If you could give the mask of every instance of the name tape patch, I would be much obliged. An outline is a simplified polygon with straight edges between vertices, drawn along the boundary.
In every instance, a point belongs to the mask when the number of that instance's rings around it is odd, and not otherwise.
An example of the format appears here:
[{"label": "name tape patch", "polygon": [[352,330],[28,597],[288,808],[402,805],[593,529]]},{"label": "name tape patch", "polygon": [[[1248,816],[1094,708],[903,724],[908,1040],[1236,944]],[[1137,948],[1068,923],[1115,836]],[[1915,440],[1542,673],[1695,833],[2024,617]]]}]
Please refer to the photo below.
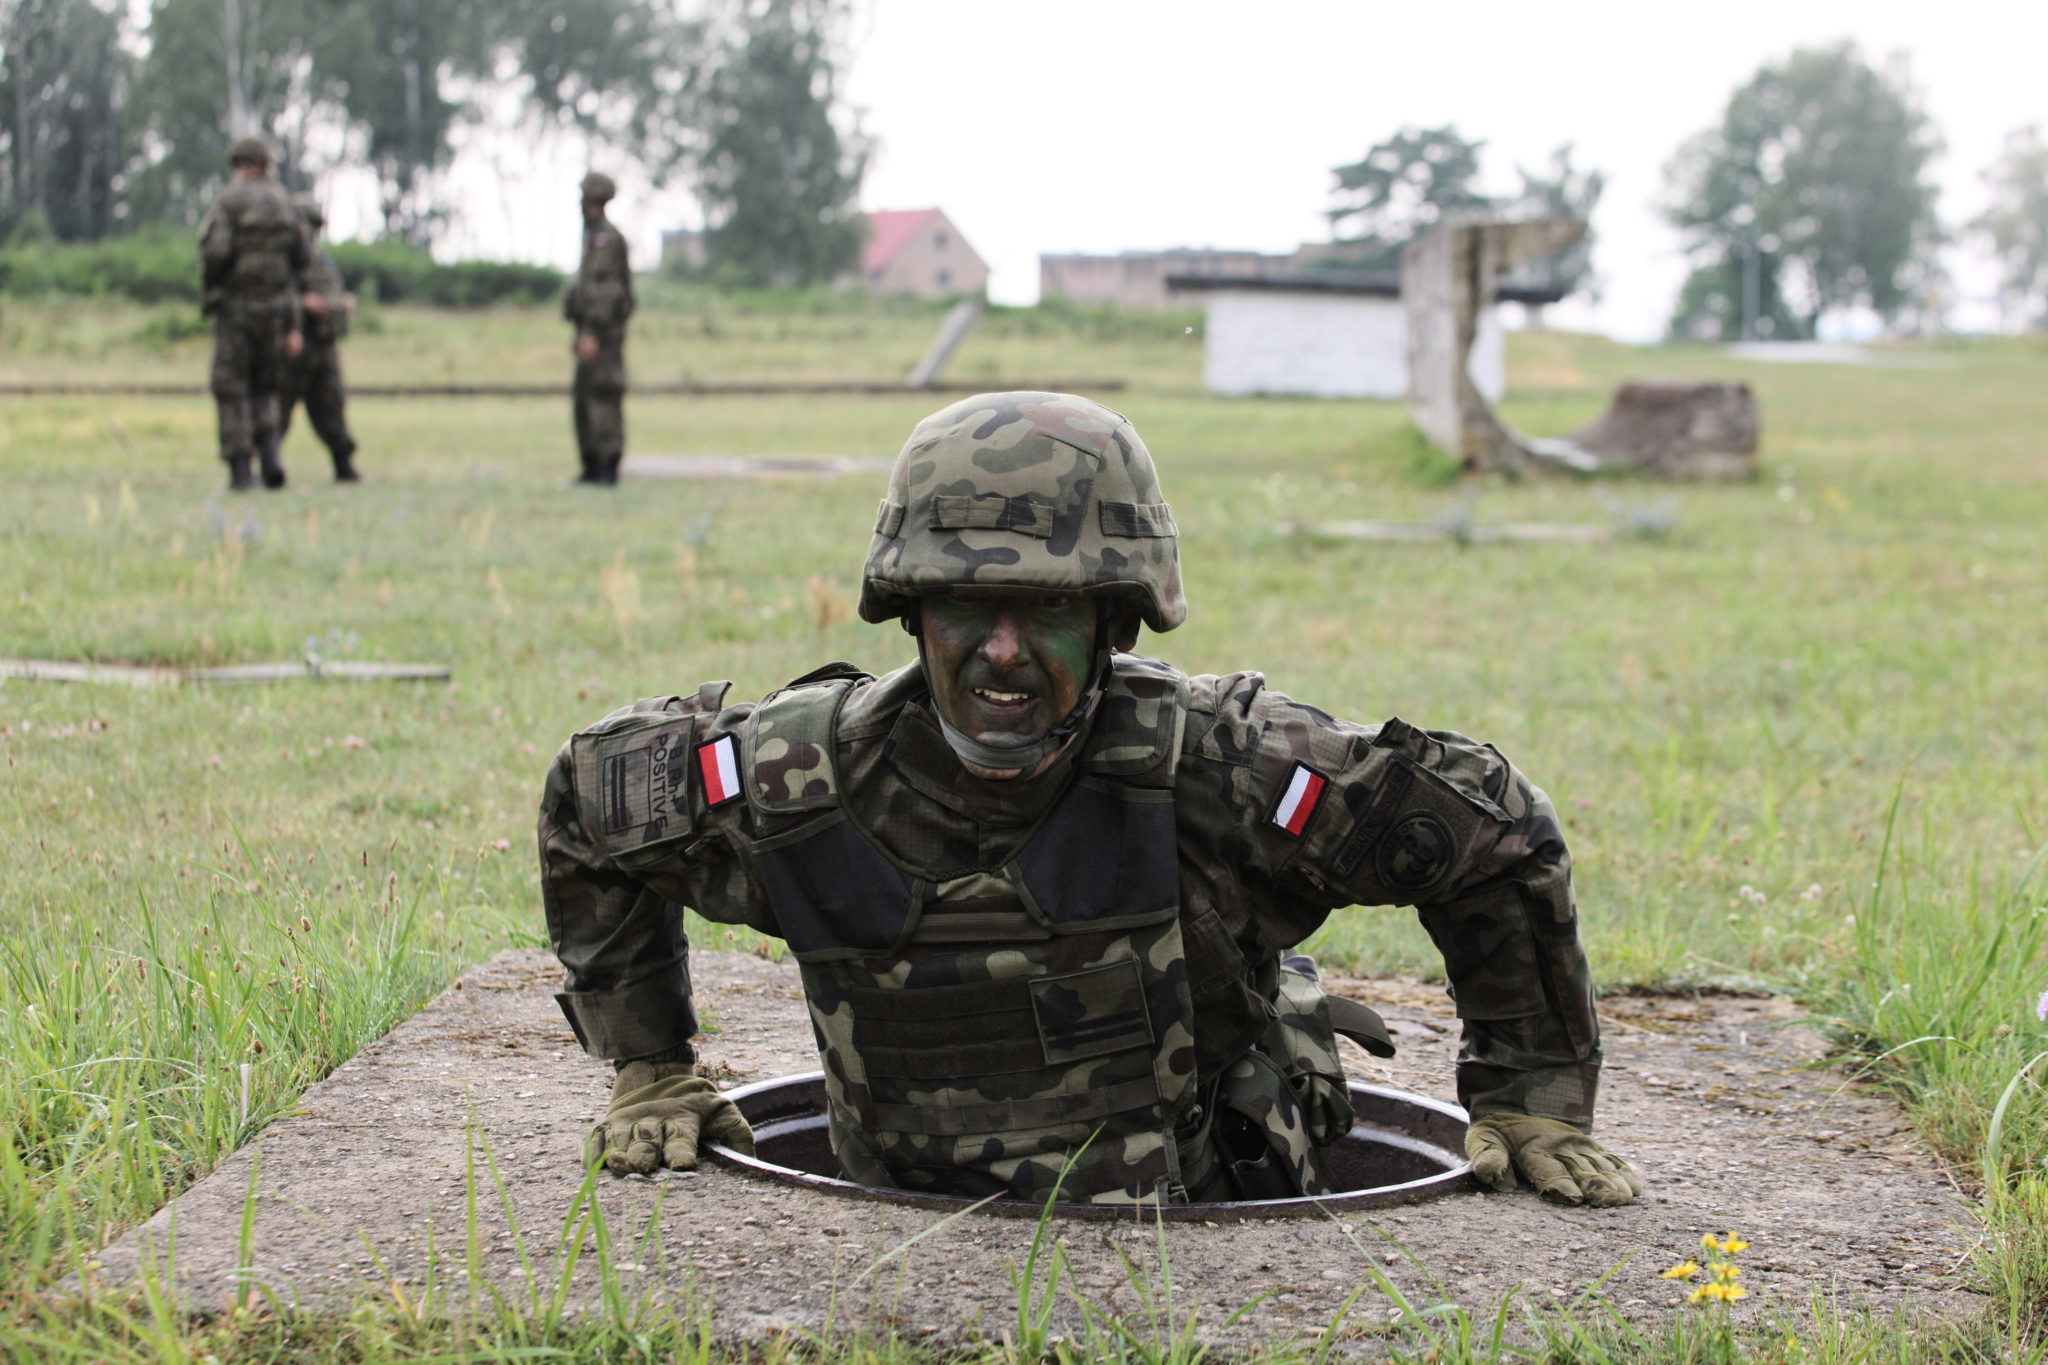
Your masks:
[{"label": "name tape patch", "polygon": [[1269,815],[1269,822],[1293,838],[1302,837],[1326,794],[1329,780],[1304,764],[1297,761]]},{"label": "name tape patch", "polygon": [[708,807],[715,809],[739,798],[741,793],[737,770],[735,737],[728,735],[696,746],[696,756]]}]

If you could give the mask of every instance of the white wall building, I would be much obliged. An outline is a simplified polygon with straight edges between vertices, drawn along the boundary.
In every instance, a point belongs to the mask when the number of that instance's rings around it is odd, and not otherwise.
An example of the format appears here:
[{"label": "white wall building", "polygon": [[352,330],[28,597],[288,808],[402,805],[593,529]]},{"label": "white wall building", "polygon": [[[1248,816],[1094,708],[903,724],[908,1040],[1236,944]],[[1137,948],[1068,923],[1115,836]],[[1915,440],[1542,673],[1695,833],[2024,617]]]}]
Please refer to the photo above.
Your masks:
[{"label": "white wall building", "polygon": [[[1177,276],[1168,281],[1174,289],[1200,292],[1207,297],[1205,332],[1205,386],[1210,393],[1229,396],[1270,395],[1402,399],[1408,391],[1407,326],[1397,275],[1363,272],[1332,272],[1251,280]],[[1483,311],[1469,363],[1474,384],[1492,402],[1505,391],[1504,340],[1498,307]],[[1502,288],[1499,299],[1527,303],[1555,302],[1557,291]]]}]

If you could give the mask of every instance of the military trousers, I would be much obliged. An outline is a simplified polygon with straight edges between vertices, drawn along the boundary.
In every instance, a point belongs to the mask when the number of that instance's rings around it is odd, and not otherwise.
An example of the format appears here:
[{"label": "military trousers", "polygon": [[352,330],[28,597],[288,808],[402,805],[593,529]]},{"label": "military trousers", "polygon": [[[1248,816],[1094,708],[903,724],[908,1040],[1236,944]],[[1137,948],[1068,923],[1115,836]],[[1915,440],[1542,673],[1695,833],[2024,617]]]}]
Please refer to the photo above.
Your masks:
[{"label": "military trousers", "polygon": [[622,343],[601,343],[597,354],[589,359],[577,359],[573,389],[573,421],[581,464],[580,481],[615,484],[624,446],[623,394],[626,386]]},{"label": "military trousers", "polygon": [[336,347],[330,343],[308,342],[297,361],[285,365],[279,399],[279,437],[289,433],[295,407],[303,402],[310,425],[330,453],[337,471],[346,468],[357,446],[347,426],[345,410],[346,395]]},{"label": "military trousers", "polygon": [[239,461],[245,465],[256,459],[265,443],[276,439],[280,431],[278,394],[284,378],[288,309],[269,303],[253,305],[228,302],[214,318],[214,351],[209,384],[217,405],[220,457],[232,466]]}]

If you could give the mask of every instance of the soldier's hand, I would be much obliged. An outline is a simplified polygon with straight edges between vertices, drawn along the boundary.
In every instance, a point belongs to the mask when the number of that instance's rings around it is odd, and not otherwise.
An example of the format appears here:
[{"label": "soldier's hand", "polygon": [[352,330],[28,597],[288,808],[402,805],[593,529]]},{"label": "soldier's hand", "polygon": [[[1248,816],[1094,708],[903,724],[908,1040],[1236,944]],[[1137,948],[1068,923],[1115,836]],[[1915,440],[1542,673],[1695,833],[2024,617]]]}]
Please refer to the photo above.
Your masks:
[{"label": "soldier's hand", "polygon": [[1563,1204],[1607,1207],[1628,1204],[1644,1192],[1643,1179],[1623,1160],[1606,1151],[1598,1141],[1569,1124],[1553,1119],[1506,1113],[1490,1115],[1470,1123],[1464,1144],[1474,1177],[1486,1188],[1503,1192],[1516,1188],[1518,1171],[1546,1199]]},{"label": "soldier's hand", "polygon": [[621,1069],[614,1082],[612,1103],[586,1139],[584,1156],[586,1167],[602,1162],[613,1175],[645,1174],[662,1167],[683,1171],[696,1169],[700,1138],[708,1138],[750,1155],[755,1151],[752,1130],[737,1108],[707,1079],[694,1075],[691,1063],[635,1061]]},{"label": "soldier's hand", "polygon": [[284,353],[288,359],[296,359],[301,355],[303,348],[303,337],[299,331],[295,330],[287,334],[284,344]]},{"label": "soldier's hand", "polygon": [[308,292],[302,295],[302,305],[305,311],[316,316],[324,316],[330,311],[327,299],[322,295],[316,292]]},{"label": "soldier's hand", "polygon": [[578,358],[588,360],[596,358],[599,348],[597,336],[585,333],[578,333],[571,347]]}]

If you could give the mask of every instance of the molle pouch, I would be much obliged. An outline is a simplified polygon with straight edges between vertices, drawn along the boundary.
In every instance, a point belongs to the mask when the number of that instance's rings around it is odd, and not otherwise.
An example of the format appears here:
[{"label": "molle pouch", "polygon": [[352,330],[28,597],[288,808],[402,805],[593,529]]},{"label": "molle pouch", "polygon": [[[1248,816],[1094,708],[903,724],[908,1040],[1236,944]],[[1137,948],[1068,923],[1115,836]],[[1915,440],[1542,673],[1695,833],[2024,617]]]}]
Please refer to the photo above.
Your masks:
[{"label": "molle pouch", "polygon": [[665,711],[636,716],[613,728],[579,734],[571,740],[579,816],[586,830],[621,867],[633,872],[672,854],[692,832],[691,786],[704,784],[691,771],[702,761],[718,762],[718,747],[732,748],[729,738],[699,747],[695,742],[697,717]]},{"label": "molle pouch", "polygon": [[1218,1087],[1213,1139],[1233,1200],[1278,1199],[1325,1193],[1306,1117],[1289,1080],[1274,1061],[1256,1050],[1245,1054],[1227,1068]]},{"label": "molle pouch", "polygon": [[1392,1055],[1392,1046],[1376,1013],[1356,1002],[1326,996],[1320,986],[1313,961],[1300,953],[1282,957],[1273,1002],[1274,1014],[1259,1048],[1280,1067],[1295,1095],[1311,1144],[1322,1148],[1344,1137],[1355,1120],[1336,1039],[1340,1030],[1377,1055]]}]

